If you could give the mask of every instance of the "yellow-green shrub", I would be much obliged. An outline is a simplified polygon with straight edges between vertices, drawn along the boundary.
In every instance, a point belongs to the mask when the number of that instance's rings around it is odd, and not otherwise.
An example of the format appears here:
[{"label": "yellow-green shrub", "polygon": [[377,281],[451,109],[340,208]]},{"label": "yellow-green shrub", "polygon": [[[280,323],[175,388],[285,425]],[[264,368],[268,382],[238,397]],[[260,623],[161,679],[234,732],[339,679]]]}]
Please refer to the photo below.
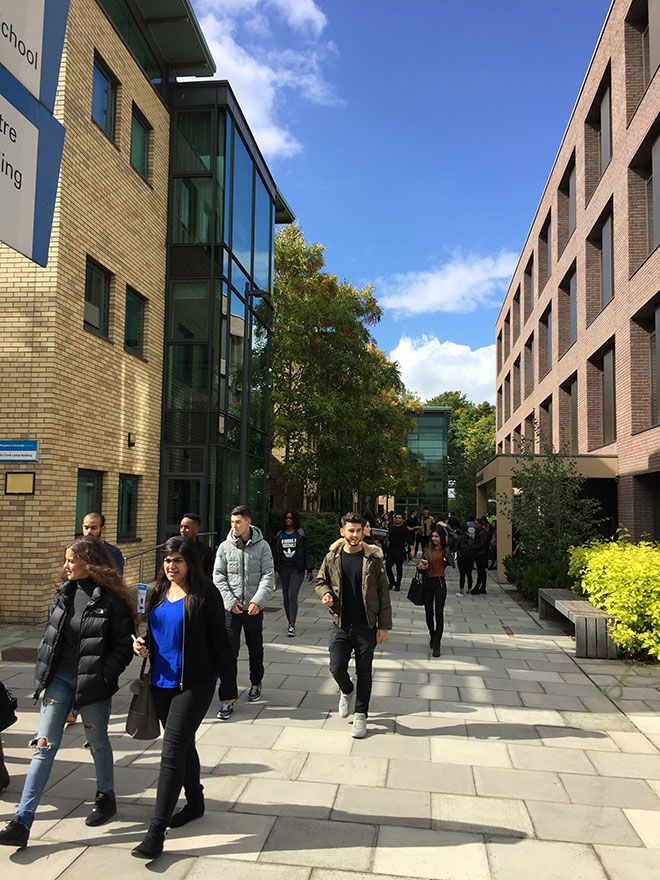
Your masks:
[{"label": "yellow-green shrub", "polygon": [[582,570],[581,587],[593,605],[601,608],[612,616],[610,631],[617,647],[626,654],[643,654],[660,659],[660,545],[647,542],[635,544],[622,540],[607,543],[587,545],[581,548],[574,548],[571,558],[574,571]]}]

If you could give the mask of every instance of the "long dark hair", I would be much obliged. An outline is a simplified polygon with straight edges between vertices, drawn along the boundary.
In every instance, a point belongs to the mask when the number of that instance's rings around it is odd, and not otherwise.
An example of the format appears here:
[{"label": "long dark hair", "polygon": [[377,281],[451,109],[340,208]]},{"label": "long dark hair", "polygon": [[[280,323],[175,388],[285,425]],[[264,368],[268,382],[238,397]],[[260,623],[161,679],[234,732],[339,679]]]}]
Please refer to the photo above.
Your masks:
[{"label": "long dark hair", "polygon": [[443,530],[441,529],[433,528],[429,536],[429,541],[423,555],[430,560],[430,555],[434,550],[434,546],[431,539],[432,539],[433,534],[438,534],[440,538],[440,543],[441,551],[444,551],[446,544],[446,538]]},{"label": "long dark hair", "polygon": [[[186,581],[188,592],[184,600],[186,612],[189,620],[202,605],[204,597],[208,588],[208,582],[204,576],[196,547],[193,540],[179,536],[173,536],[163,546],[163,556],[173,553],[180,554],[184,559],[188,567],[188,573]],[[156,584],[150,599],[149,611],[161,601],[169,587],[169,581],[162,566],[157,578]]]},{"label": "long dark hair", "polygon": [[298,512],[293,510],[285,510],[282,515],[280,527],[281,531],[285,531],[287,528],[286,518],[289,513],[292,517],[292,522],[294,530],[300,529],[300,516]]},{"label": "long dark hair", "polygon": [[[136,605],[124,582],[123,577],[119,575],[114,562],[106,548],[104,542],[91,536],[78,538],[66,548],[72,551],[76,558],[86,565],[88,572],[88,577],[98,585],[102,591],[115,596],[124,602],[128,607],[134,622],[136,618]],[[67,581],[67,576],[63,567],[58,581],[55,581],[58,585]]]}]

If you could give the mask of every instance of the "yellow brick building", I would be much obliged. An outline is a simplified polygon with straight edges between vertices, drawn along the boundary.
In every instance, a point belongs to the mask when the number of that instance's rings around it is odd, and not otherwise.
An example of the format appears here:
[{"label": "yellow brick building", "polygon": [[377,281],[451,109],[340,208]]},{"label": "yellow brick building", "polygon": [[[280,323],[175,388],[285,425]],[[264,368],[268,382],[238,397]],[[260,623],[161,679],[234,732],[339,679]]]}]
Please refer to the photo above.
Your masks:
[{"label": "yellow brick building", "polygon": [[[231,238],[215,235],[232,206],[202,197],[214,189],[209,149],[199,141],[205,118],[220,119],[245,146],[252,164],[250,191],[256,204],[259,182],[267,192],[271,242],[273,222],[290,218],[227,84],[209,83],[212,95],[176,84],[176,75],[210,76],[215,67],[188,0],[164,0],[155,14],[153,3],[118,0],[71,0],[55,113],[67,129],[47,268],[41,268],[0,244],[0,380],[4,392],[0,406],[0,438],[38,440],[38,462],[0,462],[0,547],[9,564],[0,584],[0,621],[11,622],[42,620],[65,549],[80,528],[81,514],[100,507],[107,518],[106,539],[118,543],[125,555],[156,543],[172,530],[170,511],[194,503],[212,531],[222,531],[226,506],[248,498],[246,461],[242,462],[243,483],[226,492],[224,474],[232,443],[220,430],[226,412],[229,420],[229,386],[211,336],[186,348],[169,331],[171,317],[174,285],[206,284],[209,321],[217,325],[217,347],[230,344],[228,312],[235,317],[234,296],[242,293],[246,304],[238,325],[248,350],[253,349],[252,289],[261,288],[260,308],[267,304],[272,274],[258,280],[255,256],[233,255]],[[161,423],[184,425],[201,404],[178,392],[185,384],[221,388],[204,410],[219,414],[216,433],[191,437],[182,429],[162,435]],[[34,495],[6,494],[5,473],[34,472]],[[186,495],[170,462],[191,459],[203,460]],[[239,389],[237,418],[245,441],[250,432],[250,399],[243,400]],[[199,268],[199,250],[217,254],[207,276]],[[174,132],[173,108],[183,102],[188,115]],[[175,283],[168,274],[175,243],[179,248]],[[170,159],[170,143],[178,144],[179,180]],[[232,468],[248,455],[236,441]],[[206,344],[205,373],[196,356]],[[196,177],[179,173],[197,162]],[[213,139],[214,156],[224,152],[224,145]],[[161,435],[169,463],[162,469]],[[181,270],[186,252],[193,269]],[[263,447],[267,446],[267,425],[262,425]],[[256,207],[249,220],[256,228]],[[170,198],[176,205],[171,223]],[[233,173],[225,161],[222,173]]]}]

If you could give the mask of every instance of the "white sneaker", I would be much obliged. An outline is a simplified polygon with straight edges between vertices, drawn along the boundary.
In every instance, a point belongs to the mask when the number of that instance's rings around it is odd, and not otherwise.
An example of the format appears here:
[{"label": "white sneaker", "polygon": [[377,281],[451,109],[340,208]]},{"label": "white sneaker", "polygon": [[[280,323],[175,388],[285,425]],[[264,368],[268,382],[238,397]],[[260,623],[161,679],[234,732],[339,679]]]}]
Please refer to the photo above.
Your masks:
[{"label": "white sneaker", "polygon": [[355,713],[353,717],[353,725],[352,738],[362,738],[366,737],[367,729],[365,713]]},{"label": "white sneaker", "polygon": [[339,700],[338,711],[340,718],[344,719],[348,717],[350,713],[350,708],[352,700],[353,692],[347,695],[342,692],[341,691]]}]

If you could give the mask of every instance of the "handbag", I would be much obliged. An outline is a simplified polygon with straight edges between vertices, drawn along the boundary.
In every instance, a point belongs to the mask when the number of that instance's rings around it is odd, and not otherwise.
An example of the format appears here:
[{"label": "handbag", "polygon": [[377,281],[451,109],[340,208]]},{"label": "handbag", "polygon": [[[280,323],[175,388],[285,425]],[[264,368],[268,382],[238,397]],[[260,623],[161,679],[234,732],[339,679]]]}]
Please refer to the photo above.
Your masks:
[{"label": "handbag", "polygon": [[1,681],[0,684],[0,733],[18,721],[17,717],[15,713],[17,706],[17,699],[5,686]]},{"label": "handbag", "polygon": [[451,567],[455,567],[455,561],[453,552],[452,552],[447,544],[444,551],[444,558],[445,564]]},{"label": "handbag", "polygon": [[151,678],[150,673],[145,673],[146,661],[146,656],[143,661],[139,677],[131,686],[133,695],[127,716],[125,729],[128,734],[135,739],[154,740],[160,735],[160,724],[157,713],[151,685]]},{"label": "handbag", "polygon": [[423,590],[424,584],[425,576],[419,569],[412,579],[407,595],[408,600],[412,602],[415,605],[420,606],[424,604]]}]

